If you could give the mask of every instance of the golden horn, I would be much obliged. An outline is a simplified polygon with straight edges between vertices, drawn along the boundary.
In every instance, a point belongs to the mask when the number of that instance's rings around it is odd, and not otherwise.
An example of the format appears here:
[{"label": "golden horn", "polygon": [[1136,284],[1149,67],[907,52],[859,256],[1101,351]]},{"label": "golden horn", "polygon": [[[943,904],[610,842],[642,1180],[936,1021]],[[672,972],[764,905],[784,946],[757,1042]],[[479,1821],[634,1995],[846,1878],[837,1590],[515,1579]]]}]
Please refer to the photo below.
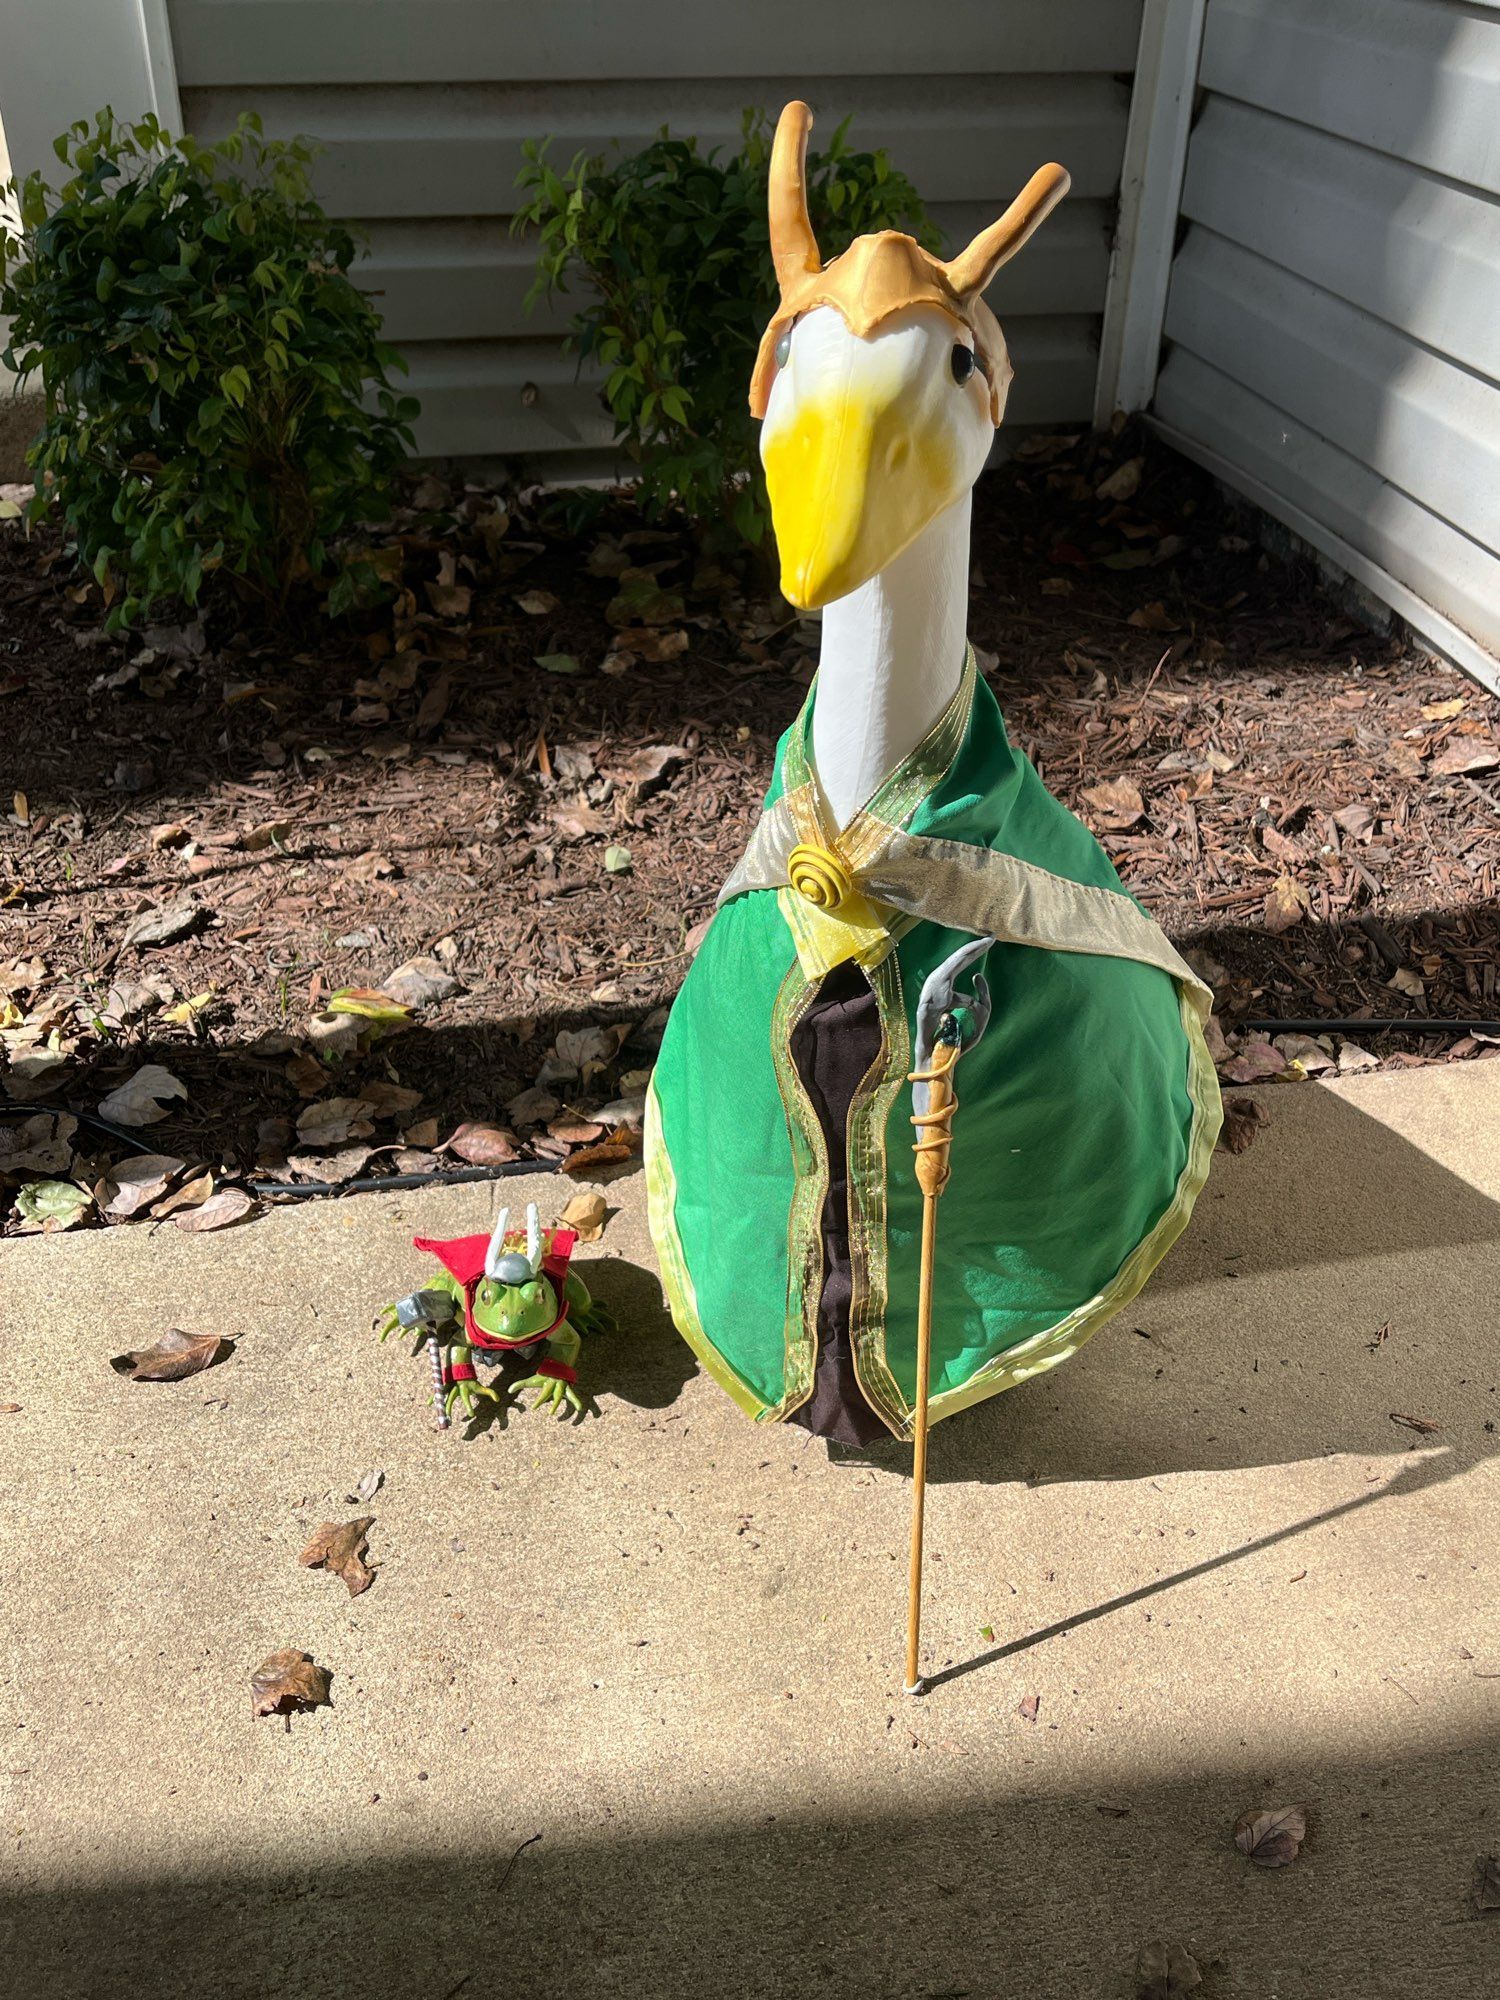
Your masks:
[{"label": "golden horn", "polygon": [[798,279],[823,269],[808,210],[805,174],[807,142],[814,118],[807,104],[796,99],[785,106],[778,121],[771,154],[768,197],[770,241],[777,280],[783,294]]},{"label": "golden horn", "polygon": [[964,250],[946,265],[947,276],[957,294],[972,299],[984,291],[1003,264],[1020,249],[1068,191],[1071,178],[1065,169],[1054,163],[1040,167],[1000,219],[978,234]]}]

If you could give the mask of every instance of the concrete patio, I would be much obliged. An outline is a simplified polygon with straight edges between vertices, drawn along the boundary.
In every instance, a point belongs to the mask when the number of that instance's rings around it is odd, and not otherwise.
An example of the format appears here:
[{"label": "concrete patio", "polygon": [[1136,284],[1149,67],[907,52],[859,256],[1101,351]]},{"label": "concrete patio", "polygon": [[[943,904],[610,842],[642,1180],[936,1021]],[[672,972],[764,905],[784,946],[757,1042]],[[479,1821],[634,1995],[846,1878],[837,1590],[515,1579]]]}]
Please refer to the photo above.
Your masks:
[{"label": "concrete patio", "polygon": [[[1243,1158],[1220,1156],[1194,1226],[1140,1301],[1069,1365],[934,1432],[926,1632],[935,1685],[920,1702],[899,1693],[909,1454],[836,1455],[796,1430],[753,1428],[699,1372],[663,1317],[637,1177],[607,1191],[619,1210],[584,1256],[623,1330],[585,1357],[601,1414],[577,1430],[525,1413],[471,1441],[430,1428],[421,1365],[369,1336],[374,1307],[422,1275],[408,1238],[481,1226],[489,1187],[301,1205],[213,1238],[143,1227],[6,1245],[1,1345],[0,1494],[4,1715],[0,1932],[6,1992],[49,1999],[625,1995],[1015,1996],[1015,2000],[1124,2000],[1149,1939],[1190,1942],[1212,1997],[1315,2000],[1428,1992],[1475,2000],[1500,1986],[1500,1919],[1472,1907],[1474,1857],[1500,1848],[1500,1613],[1493,1582],[1500,1406],[1500,1063],[1264,1090],[1272,1121]],[[126,1383],[106,1361],[174,1325],[238,1337],[227,1364],[176,1386]],[[302,1647],[333,1672],[333,1707],[291,1721],[251,1720],[249,1674],[278,1647]],[[358,1599],[296,1558],[318,1522],[370,1511],[377,1583]],[[1305,1804],[1309,1840],[1290,1868],[1255,1869],[1230,1839],[1242,1810]],[[508,1182],[506,1198],[558,1205],[564,1182]],[[368,1504],[344,1500],[376,1468],[385,1482]]]}]

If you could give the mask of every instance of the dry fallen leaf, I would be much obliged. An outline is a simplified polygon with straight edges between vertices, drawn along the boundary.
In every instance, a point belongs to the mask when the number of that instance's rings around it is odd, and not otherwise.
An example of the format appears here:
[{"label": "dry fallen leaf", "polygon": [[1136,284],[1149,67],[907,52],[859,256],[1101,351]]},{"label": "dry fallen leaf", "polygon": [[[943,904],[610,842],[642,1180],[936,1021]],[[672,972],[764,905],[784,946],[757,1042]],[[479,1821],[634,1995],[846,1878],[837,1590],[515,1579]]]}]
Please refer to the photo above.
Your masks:
[{"label": "dry fallen leaf", "polygon": [[1265,899],[1263,917],[1264,927],[1274,935],[1283,933],[1302,920],[1308,909],[1307,891],[1291,876],[1284,874],[1277,878]]},{"label": "dry fallen leaf", "polygon": [[150,1348],[111,1357],[110,1367],[134,1381],[167,1382],[185,1379],[229,1358],[234,1353],[234,1341],[214,1334],[193,1334],[181,1329],[170,1329]]},{"label": "dry fallen leaf", "polygon": [[128,1219],[163,1195],[172,1178],[183,1169],[185,1162],[173,1156],[142,1154],[128,1157],[116,1164],[95,1188],[95,1198],[103,1214],[110,1220],[117,1221]]},{"label": "dry fallen leaf", "polygon": [[609,1026],[595,1024],[584,1028],[559,1030],[555,1039],[554,1048],[558,1062],[577,1071],[587,1084],[593,1074],[605,1067],[617,1053],[628,1030],[622,1023]]},{"label": "dry fallen leaf", "polygon": [[626,1129],[611,1134],[603,1140],[573,1153],[562,1165],[560,1170],[569,1177],[606,1182],[615,1179],[628,1169],[641,1148],[641,1133]]},{"label": "dry fallen leaf", "polygon": [[1269,1122],[1269,1114],[1258,1102],[1244,1096],[1225,1100],[1223,1122],[1218,1143],[1225,1150],[1233,1154],[1244,1153],[1253,1142],[1259,1127]]},{"label": "dry fallen leaf", "polygon": [[147,1064],[100,1101],[99,1114],[125,1127],[141,1127],[161,1121],[169,1115],[168,1106],[171,1101],[189,1097],[187,1087],[160,1064]]},{"label": "dry fallen leaf", "polygon": [[270,846],[282,844],[291,830],[291,823],[283,818],[260,823],[246,830],[237,836],[236,844],[242,850],[251,852],[260,851]]},{"label": "dry fallen leaf", "polygon": [[451,1152],[471,1165],[484,1166],[503,1164],[517,1158],[518,1142],[514,1133],[506,1128],[477,1122],[466,1122],[459,1126],[441,1150]]},{"label": "dry fallen leaf", "polygon": [[1373,835],[1376,824],[1376,816],[1366,804],[1354,803],[1334,813],[1333,818],[1336,824],[1354,840],[1366,841]]},{"label": "dry fallen leaf", "polygon": [[571,804],[563,804],[553,809],[550,815],[554,833],[558,839],[570,842],[605,834],[610,830],[612,823],[608,816],[584,800]]},{"label": "dry fallen leaf", "polygon": [[560,1219],[562,1226],[575,1230],[581,1242],[594,1242],[602,1236],[608,1213],[606,1198],[596,1190],[586,1190],[574,1195],[563,1209]]},{"label": "dry fallen leaf", "polygon": [[422,1091],[384,1079],[378,1079],[360,1086],[362,1100],[373,1112],[377,1119],[394,1118],[415,1109],[421,1100]]},{"label": "dry fallen leaf", "polygon": [[1017,1713],[1023,1719],[1029,1722],[1035,1722],[1038,1717],[1041,1697],[1037,1692],[1024,1697],[1018,1705]]},{"label": "dry fallen leaf", "polygon": [[297,1136],[305,1147],[334,1147],[350,1139],[370,1136],[375,1129],[370,1114],[372,1107],[362,1098],[343,1096],[317,1100],[303,1108],[297,1119]]},{"label": "dry fallen leaf", "polygon": [[445,554],[443,561],[444,580],[425,584],[426,594],[432,609],[439,617],[461,619],[468,616],[472,597],[472,587],[452,582],[453,565],[451,556]]},{"label": "dry fallen leaf", "polygon": [[1471,740],[1452,743],[1435,759],[1430,768],[1434,776],[1445,776],[1486,772],[1500,768],[1500,750],[1493,745],[1476,745]]},{"label": "dry fallen leaf", "polygon": [[1172,618],[1161,600],[1147,603],[1128,614],[1127,623],[1134,627],[1161,633],[1172,633],[1181,629],[1179,622]]},{"label": "dry fallen leaf", "polygon": [[1096,496],[1101,499],[1123,502],[1132,498],[1139,489],[1145,465],[1144,456],[1137,456],[1126,460],[1097,485],[1095,489]]},{"label": "dry fallen leaf", "polygon": [[436,1004],[449,997],[458,990],[458,983],[435,957],[423,955],[408,961],[394,971],[383,983],[383,992],[407,1008],[420,1008]]},{"label": "dry fallen leaf", "polygon": [[256,1204],[244,1189],[229,1187],[212,1194],[198,1206],[175,1214],[173,1218],[175,1227],[187,1233],[206,1233],[229,1226],[247,1216]]},{"label": "dry fallen leaf", "polygon": [[200,915],[199,907],[190,896],[182,896],[159,906],[141,912],[127,925],[121,948],[132,948],[169,943],[184,936],[196,923]]},{"label": "dry fallen leaf", "polygon": [[562,1111],[548,1123],[548,1132],[551,1137],[566,1146],[575,1146],[593,1142],[604,1135],[605,1124],[565,1107]]},{"label": "dry fallen leaf", "polygon": [[1235,1823],[1233,1836],[1236,1845],[1253,1863],[1266,1868],[1287,1866],[1296,1859],[1306,1835],[1305,1814],[1301,1808],[1291,1807],[1266,1811],[1243,1813]]},{"label": "dry fallen leaf", "polygon": [[321,1705],[330,1705],[330,1671],[315,1664],[311,1655],[297,1649],[285,1649],[270,1655],[255,1672],[251,1680],[252,1714],[256,1718],[277,1713],[289,1714]]},{"label": "dry fallen leaf", "polygon": [[1308,1075],[1321,1074],[1336,1067],[1335,1059],[1317,1038],[1300,1032],[1277,1035],[1273,1045],[1289,1064],[1297,1061]]},{"label": "dry fallen leaf", "polygon": [[368,1163],[374,1149],[366,1145],[352,1144],[327,1154],[296,1152],[288,1155],[287,1168],[306,1179],[331,1185],[339,1185],[355,1178]]},{"label": "dry fallen leaf", "polygon": [[0,1126],[0,1173],[31,1173],[45,1175],[65,1175],[72,1164],[72,1139],[79,1121],[71,1114],[40,1112],[25,1119],[18,1127]]},{"label": "dry fallen leaf", "polygon": [[1137,1959],[1135,2000],[1179,2000],[1182,1996],[1198,1991],[1202,1986],[1202,1973],[1192,1953],[1184,1945],[1157,1940],[1143,1947]]},{"label": "dry fallen leaf", "polygon": [[1128,779],[1116,778],[1085,789],[1081,794],[1084,800],[1096,813],[1107,828],[1124,830],[1144,817],[1145,805],[1138,787]]},{"label": "dry fallen leaf", "polygon": [[550,1091],[533,1085],[514,1096],[507,1105],[507,1112],[514,1126],[534,1125],[547,1122],[561,1109],[558,1100]]},{"label": "dry fallen leaf", "polygon": [[1282,1075],[1288,1067],[1287,1058],[1270,1042],[1261,1038],[1250,1041],[1241,1051],[1219,1066],[1221,1076],[1229,1083],[1250,1084]]},{"label": "dry fallen leaf", "polygon": [[375,1572],[365,1560],[367,1535],[376,1517],[366,1516],[342,1524],[331,1522],[322,1523],[298,1558],[304,1566],[327,1569],[345,1582],[351,1597],[361,1594],[375,1579]]},{"label": "dry fallen leaf", "polygon": [[1481,1913],[1500,1909],[1500,1856],[1488,1854],[1477,1856],[1476,1861],[1473,1897],[1475,1908]]},{"label": "dry fallen leaf", "polygon": [[609,762],[605,768],[609,776],[642,792],[662,781],[673,768],[689,754],[681,744],[656,744],[642,747],[622,758]]}]

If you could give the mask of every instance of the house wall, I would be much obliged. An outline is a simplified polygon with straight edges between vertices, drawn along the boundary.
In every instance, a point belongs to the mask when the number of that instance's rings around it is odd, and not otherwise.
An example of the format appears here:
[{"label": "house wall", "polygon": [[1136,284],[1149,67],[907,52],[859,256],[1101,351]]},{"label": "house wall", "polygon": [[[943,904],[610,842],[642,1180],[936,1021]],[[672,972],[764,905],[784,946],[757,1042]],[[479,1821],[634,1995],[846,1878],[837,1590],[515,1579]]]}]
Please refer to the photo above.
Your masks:
[{"label": "house wall", "polygon": [[423,409],[417,440],[427,454],[522,455],[541,473],[564,474],[605,463],[611,430],[592,387],[561,348],[567,301],[527,316],[521,302],[532,277],[532,246],[508,233],[523,139],[552,134],[554,157],[646,142],[662,124],[712,144],[736,139],[742,107],[807,97],[826,131],[851,112],[856,144],[885,147],[916,184],[952,245],[997,216],[1038,164],[1057,157],[1073,172],[1072,197],[990,291],[1016,360],[1012,422],[1088,421],[1091,410],[1114,213],[1142,7],[1134,0],[952,0],[924,17],[903,0],[817,8],[799,0],[747,0],[733,8],[680,0],[201,0],[167,0],[184,123],[203,139],[223,134],[243,108],[258,110],[271,137],[309,133],[326,146],[316,174],[326,204],[364,227],[372,246],[361,280],[381,294],[389,335],[405,352]]},{"label": "house wall", "polygon": [[1441,649],[1492,680],[1500,632],[1500,6],[1435,0],[1207,0],[1199,75],[1201,105],[1188,151],[1180,208],[1187,225],[1174,258],[1153,413],[1168,435],[1348,569]]}]

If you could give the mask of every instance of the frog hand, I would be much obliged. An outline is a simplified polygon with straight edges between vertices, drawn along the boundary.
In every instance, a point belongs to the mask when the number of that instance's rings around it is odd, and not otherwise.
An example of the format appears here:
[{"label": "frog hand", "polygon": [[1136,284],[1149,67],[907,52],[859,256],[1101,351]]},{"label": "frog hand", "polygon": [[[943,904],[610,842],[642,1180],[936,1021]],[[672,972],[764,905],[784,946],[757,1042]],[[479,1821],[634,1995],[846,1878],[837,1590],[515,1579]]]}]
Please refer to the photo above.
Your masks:
[{"label": "frog hand", "polygon": [[434,1286],[416,1291],[383,1307],[376,1316],[375,1330],[382,1343],[395,1333],[413,1335],[419,1344],[430,1336],[444,1337],[457,1328],[455,1302],[451,1294],[442,1288]]},{"label": "frog hand", "polygon": [[498,1388],[479,1382],[469,1346],[457,1345],[450,1349],[444,1372],[444,1398],[442,1407],[444,1418],[451,1420],[455,1408],[461,1409],[465,1421],[472,1420],[480,1403],[487,1400],[498,1402],[502,1399]]},{"label": "frog hand", "polygon": [[585,1409],[577,1390],[577,1363],[581,1342],[576,1331],[565,1320],[547,1340],[545,1355],[532,1375],[511,1385],[518,1398],[524,1390],[534,1389],[538,1392],[531,1406],[534,1410],[550,1406],[562,1419],[581,1418]]}]

